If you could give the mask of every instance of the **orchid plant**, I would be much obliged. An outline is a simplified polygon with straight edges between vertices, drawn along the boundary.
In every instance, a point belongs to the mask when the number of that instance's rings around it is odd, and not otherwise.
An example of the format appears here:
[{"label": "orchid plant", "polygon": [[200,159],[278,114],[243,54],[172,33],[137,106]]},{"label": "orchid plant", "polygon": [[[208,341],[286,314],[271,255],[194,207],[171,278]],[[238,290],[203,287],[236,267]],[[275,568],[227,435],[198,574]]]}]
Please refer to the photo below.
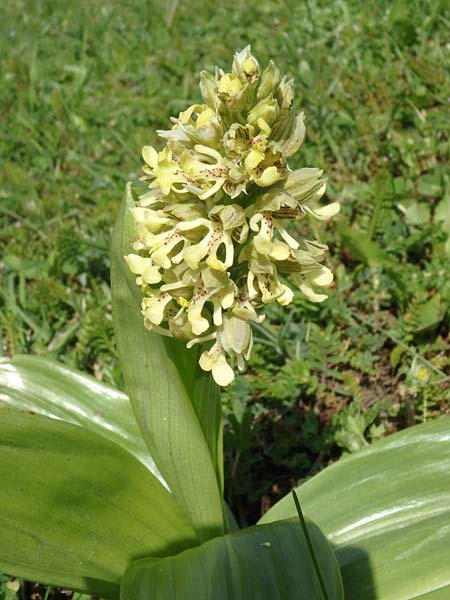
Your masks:
[{"label": "orchid plant", "polygon": [[230,72],[201,73],[203,103],[192,106],[173,120],[173,128],[159,133],[167,142],[162,152],[144,147],[144,178],[150,189],[137,197],[129,184],[115,229],[111,254],[111,276],[115,333],[127,395],[87,376],[42,358],[20,356],[0,362],[0,567],[4,572],[113,599],[130,600],[238,600],[246,598],[323,600],[360,599],[403,600],[449,598],[450,571],[444,559],[450,543],[449,516],[450,423],[446,418],[398,433],[330,466],[296,489],[307,518],[300,527],[297,504],[289,496],[271,508],[255,526],[240,531],[224,500],[220,388],[234,379],[234,368],[243,369],[252,349],[252,322],[261,322],[266,303],[290,304],[295,288],[313,302],[326,299],[320,289],[331,285],[333,275],[323,263],[327,247],[314,240],[303,239],[294,224],[300,219],[327,219],[338,213],[338,204],[320,202],[326,186],[318,169],[289,170],[287,159],[300,147],[304,136],[304,117],[293,115],[293,83],[281,77],[272,61],[263,72],[247,47],[236,55]]}]

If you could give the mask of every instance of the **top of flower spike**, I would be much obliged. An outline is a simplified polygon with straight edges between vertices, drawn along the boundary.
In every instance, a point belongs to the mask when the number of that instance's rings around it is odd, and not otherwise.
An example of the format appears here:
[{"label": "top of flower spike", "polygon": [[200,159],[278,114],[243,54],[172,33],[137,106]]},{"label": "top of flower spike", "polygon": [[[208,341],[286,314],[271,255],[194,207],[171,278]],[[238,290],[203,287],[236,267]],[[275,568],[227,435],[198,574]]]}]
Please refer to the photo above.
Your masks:
[{"label": "top of flower spike", "polygon": [[200,357],[200,367],[210,371],[219,385],[227,385],[235,376],[229,362],[242,370],[251,353],[252,337],[250,322],[260,322],[265,316],[258,312],[264,305],[273,302],[289,304],[293,297],[293,290],[279,278],[284,273],[310,301],[320,302],[327,297],[316,289],[331,285],[333,277],[329,269],[321,264],[328,248],[318,242],[304,239],[288,231],[290,221],[298,220],[308,214],[320,220],[331,218],[340,210],[337,202],[322,206],[320,199],[326,189],[321,170],[308,168],[290,172],[287,160],[300,146],[304,137],[303,113],[296,117],[293,111],[293,82],[282,76],[272,61],[263,72],[248,47],[236,54],[229,74],[217,68],[214,75],[201,72],[200,83],[204,104],[195,104],[172,119],[172,128],[158,133],[167,143],[160,153],[149,145],[143,148],[145,181],[149,182],[150,191],[141,198],[133,210],[137,228],[133,251],[126,259],[143,292],[142,311],[146,327],[155,331],[187,340],[188,345],[211,341],[213,345]]},{"label": "top of flower spike", "polygon": [[227,73],[217,68],[214,76],[203,71],[200,77],[200,88],[205,103],[193,105],[173,119],[172,129],[157,132],[170,144],[159,154],[152,148],[144,147],[145,172],[153,182],[150,187],[158,188],[164,193],[191,193],[202,199],[206,199],[222,189],[231,199],[247,192],[252,183],[260,187],[269,187],[287,175],[286,159],[298,150],[303,140],[304,134],[303,113],[296,117],[292,111],[293,93],[293,82],[281,77],[273,62],[261,73],[258,61],[252,56],[249,46],[235,55],[231,72]]}]

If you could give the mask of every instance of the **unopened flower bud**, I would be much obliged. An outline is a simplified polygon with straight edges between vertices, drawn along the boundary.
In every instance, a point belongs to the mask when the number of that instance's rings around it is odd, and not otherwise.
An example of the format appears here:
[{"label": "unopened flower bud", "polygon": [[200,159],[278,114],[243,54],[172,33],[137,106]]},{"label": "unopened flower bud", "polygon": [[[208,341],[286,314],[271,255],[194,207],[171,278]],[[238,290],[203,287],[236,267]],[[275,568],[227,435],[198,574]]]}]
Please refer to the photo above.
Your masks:
[{"label": "unopened flower bud", "polygon": [[279,71],[274,62],[271,60],[266,68],[263,72],[261,76],[259,85],[257,93],[257,98],[262,99],[271,94],[275,94],[276,91],[281,79]]},{"label": "unopened flower bud", "polygon": [[200,91],[203,98],[206,104],[213,109],[217,109],[218,100],[217,95],[216,84],[214,76],[206,71],[201,71],[200,76]]},{"label": "unopened flower bud", "polygon": [[279,106],[281,110],[289,110],[292,108],[294,95],[294,84],[293,80],[288,80],[284,76],[279,84],[275,95],[278,101]]},{"label": "unopened flower bud", "polygon": [[243,85],[240,79],[236,76],[230,73],[227,73],[220,78],[217,88],[219,93],[227,97],[231,98],[238,95],[241,90]]},{"label": "unopened flower bud", "polygon": [[263,119],[264,122],[270,125],[278,118],[279,110],[278,103],[272,95],[269,95],[257,103],[248,114],[248,122],[253,125],[257,123],[259,119]]},{"label": "unopened flower bud", "polygon": [[241,51],[235,54],[235,57],[233,62],[232,71],[243,82],[252,83],[258,79],[260,72],[259,64],[255,57],[251,53],[250,46],[247,46]]}]

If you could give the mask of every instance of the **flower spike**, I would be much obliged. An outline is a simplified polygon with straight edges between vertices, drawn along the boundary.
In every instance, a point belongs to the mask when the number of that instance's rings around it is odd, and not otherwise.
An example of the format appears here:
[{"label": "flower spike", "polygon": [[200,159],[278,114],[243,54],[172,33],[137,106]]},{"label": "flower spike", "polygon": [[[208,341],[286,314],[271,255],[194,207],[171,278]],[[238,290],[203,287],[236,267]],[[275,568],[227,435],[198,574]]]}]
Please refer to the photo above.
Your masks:
[{"label": "flower spike", "polygon": [[199,362],[202,369],[210,372],[218,385],[225,386],[233,381],[235,368],[242,371],[251,354],[253,343],[251,323],[262,323],[264,305],[276,302],[284,306],[292,302],[295,288],[313,302],[322,302],[327,297],[322,290],[332,284],[333,276],[329,268],[323,265],[327,247],[319,242],[301,238],[292,224],[305,217],[327,220],[335,216],[340,208],[338,203],[322,203],[326,182],[320,169],[307,168],[291,171],[287,161],[302,145],[305,133],[304,114],[296,115],[293,109],[293,81],[281,76],[272,60],[263,71],[248,46],[235,54],[230,72],[217,68],[214,75],[203,71],[200,76],[200,89],[204,103],[191,106],[172,119],[172,128],[157,132],[166,144],[161,151],[146,145],[142,151],[144,163],[142,180],[149,183],[149,191],[141,196],[132,212],[137,226],[137,236],[125,260],[142,292],[142,312],[145,327],[157,333],[186,340],[188,349],[196,344],[210,344],[201,354]]}]

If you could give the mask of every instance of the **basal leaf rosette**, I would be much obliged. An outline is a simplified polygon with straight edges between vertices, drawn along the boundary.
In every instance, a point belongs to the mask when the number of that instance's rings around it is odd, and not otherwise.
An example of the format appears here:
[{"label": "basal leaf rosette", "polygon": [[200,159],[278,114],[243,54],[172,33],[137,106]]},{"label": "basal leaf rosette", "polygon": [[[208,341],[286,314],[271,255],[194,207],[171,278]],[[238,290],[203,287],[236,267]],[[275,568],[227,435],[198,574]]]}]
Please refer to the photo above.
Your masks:
[{"label": "basal leaf rosette", "polygon": [[322,291],[334,281],[331,271],[323,263],[328,248],[318,241],[303,239],[288,232],[290,224],[308,215],[324,221],[338,214],[339,203],[321,203],[326,185],[320,169],[310,168],[291,171],[286,160],[300,148],[304,137],[304,116],[293,113],[293,81],[281,76],[273,61],[263,72],[248,47],[235,55],[231,72],[200,73],[200,88],[205,104],[195,104],[172,119],[172,129],[157,132],[167,143],[160,152],[149,146],[143,147],[144,181],[149,182],[149,191],[140,197],[133,211],[137,234],[130,253],[125,258],[142,291],[142,311],[145,327],[157,333],[186,340],[188,348],[200,343],[209,343],[198,363],[223,387],[234,379],[234,367],[243,370],[252,350],[252,322],[260,323],[264,318],[261,309],[272,301],[286,306],[293,300],[293,285],[313,302],[321,302],[327,297]]}]

